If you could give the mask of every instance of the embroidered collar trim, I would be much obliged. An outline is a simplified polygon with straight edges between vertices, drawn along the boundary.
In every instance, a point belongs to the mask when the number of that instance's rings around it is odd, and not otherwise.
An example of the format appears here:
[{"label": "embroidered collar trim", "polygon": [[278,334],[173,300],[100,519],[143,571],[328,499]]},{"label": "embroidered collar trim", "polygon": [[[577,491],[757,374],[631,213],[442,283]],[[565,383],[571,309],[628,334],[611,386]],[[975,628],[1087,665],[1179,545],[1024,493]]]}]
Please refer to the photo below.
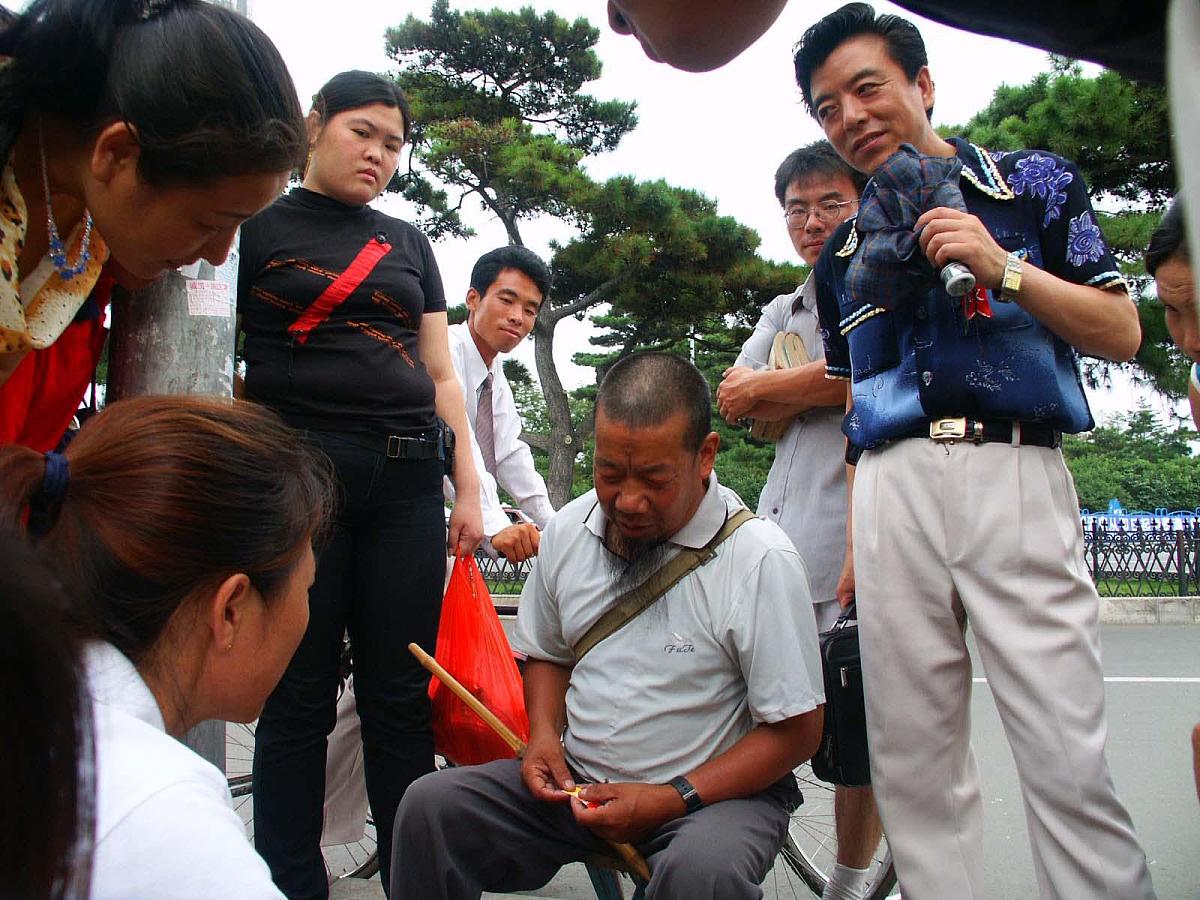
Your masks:
[{"label": "embroidered collar trim", "polygon": [[835,255],[843,258],[852,256],[857,251],[859,240],[858,233],[855,224],[857,216],[856,215],[846,220],[851,223],[851,227],[848,233],[845,243],[839,250],[835,251]]},{"label": "embroidered collar trim", "polygon": [[985,148],[955,138],[954,142],[959,158],[963,163],[960,176],[983,194],[996,200],[1007,201],[1014,200],[1016,195],[1008,185],[990,153]]}]

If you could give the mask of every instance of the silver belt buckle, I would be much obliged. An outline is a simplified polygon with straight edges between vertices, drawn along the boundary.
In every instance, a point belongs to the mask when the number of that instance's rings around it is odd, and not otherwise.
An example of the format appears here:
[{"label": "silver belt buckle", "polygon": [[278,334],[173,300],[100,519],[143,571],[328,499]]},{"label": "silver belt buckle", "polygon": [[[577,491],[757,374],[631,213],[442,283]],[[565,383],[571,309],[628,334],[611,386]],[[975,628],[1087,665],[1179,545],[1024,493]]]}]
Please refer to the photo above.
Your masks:
[{"label": "silver belt buckle", "polygon": [[950,442],[964,440],[967,435],[967,419],[963,417],[950,417],[932,420],[929,427],[929,435],[931,440],[939,442]]},{"label": "silver belt buckle", "polygon": [[387,439],[386,454],[387,458],[395,459],[400,457],[401,443],[401,437],[397,435],[389,435]]}]

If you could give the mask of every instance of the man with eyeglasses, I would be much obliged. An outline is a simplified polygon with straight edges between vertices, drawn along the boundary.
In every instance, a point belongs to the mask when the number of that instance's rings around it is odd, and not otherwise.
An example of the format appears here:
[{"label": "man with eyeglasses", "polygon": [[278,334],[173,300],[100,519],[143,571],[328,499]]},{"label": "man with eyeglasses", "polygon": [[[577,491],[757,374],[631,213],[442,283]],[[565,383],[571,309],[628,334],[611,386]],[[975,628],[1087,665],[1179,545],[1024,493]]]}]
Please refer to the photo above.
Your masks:
[{"label": "man with eyeglasses", "polygon": [[[835,594],[845,555],[847,494],[841,422],[846,403],[845,384],[825,378],[824,349],[817,322],[815,282],[811,277],[794,291],[769,302],[733,367],[727,369],[717,393],[720,414],[732,424],[747,418],[759,421],[791,421],[777,443],[775,457],[756,512],[779,525],[793,542],[805,563],[819,632],[829,629],[842,611]],[[826,140],[792,151],[775,173],[775,189],[795,251],[808,266],[814,266],[828,237],[855,211],[865,177],[848,166]],[[866,874],[882,833],[871,788],[837,788],[835,802],[838,853],[823,900],[855,900],[864,896]],[[779,334],[798,336],[811,362],[790,368],[771,368],[770,355]]]}]

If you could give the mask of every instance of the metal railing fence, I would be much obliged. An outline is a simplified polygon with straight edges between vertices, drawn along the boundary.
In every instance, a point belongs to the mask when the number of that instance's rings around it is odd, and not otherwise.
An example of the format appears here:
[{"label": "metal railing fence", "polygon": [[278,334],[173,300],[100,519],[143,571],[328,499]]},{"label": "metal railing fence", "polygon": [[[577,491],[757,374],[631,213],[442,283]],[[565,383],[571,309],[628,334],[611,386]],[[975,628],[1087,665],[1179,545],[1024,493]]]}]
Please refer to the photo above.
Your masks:
[{"label": "metal railing fence", "polygon": [[1187,596],[1200,594],[1200,519],[1195,514],[1161,516],[1083,516],[1085,556],[1089,570],[1101,596],[1114,597],[1128,596],[1137,597]]},{"label": "metal railing fence", "polygon": [[[1193,513],[1146,515],[1098,515],[1085,513],[1082,517],[1086,563],[1100,595],[1107,597],[1159,597],[1200,595],[1200,517]],[[513,564],[502,558],[494,561],[481,552],[476,560],[493,597],[510,597],[519,595],[530,572],[531,562]]]}]

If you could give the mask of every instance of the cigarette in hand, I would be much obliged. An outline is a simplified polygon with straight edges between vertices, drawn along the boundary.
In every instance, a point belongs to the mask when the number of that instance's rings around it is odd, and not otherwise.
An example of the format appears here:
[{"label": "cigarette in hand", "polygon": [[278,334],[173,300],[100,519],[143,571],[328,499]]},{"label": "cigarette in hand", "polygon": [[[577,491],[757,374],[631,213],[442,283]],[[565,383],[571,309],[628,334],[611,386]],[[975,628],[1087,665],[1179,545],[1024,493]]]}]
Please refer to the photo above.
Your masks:
[{"label": "cigarette in hand", "polygon": [[571,789],[559,789],[564,793],[578,799],[589,809],[595,809],[600,807],[604,804],[588,801],[580,796],[582,789],[579,785]]}]

